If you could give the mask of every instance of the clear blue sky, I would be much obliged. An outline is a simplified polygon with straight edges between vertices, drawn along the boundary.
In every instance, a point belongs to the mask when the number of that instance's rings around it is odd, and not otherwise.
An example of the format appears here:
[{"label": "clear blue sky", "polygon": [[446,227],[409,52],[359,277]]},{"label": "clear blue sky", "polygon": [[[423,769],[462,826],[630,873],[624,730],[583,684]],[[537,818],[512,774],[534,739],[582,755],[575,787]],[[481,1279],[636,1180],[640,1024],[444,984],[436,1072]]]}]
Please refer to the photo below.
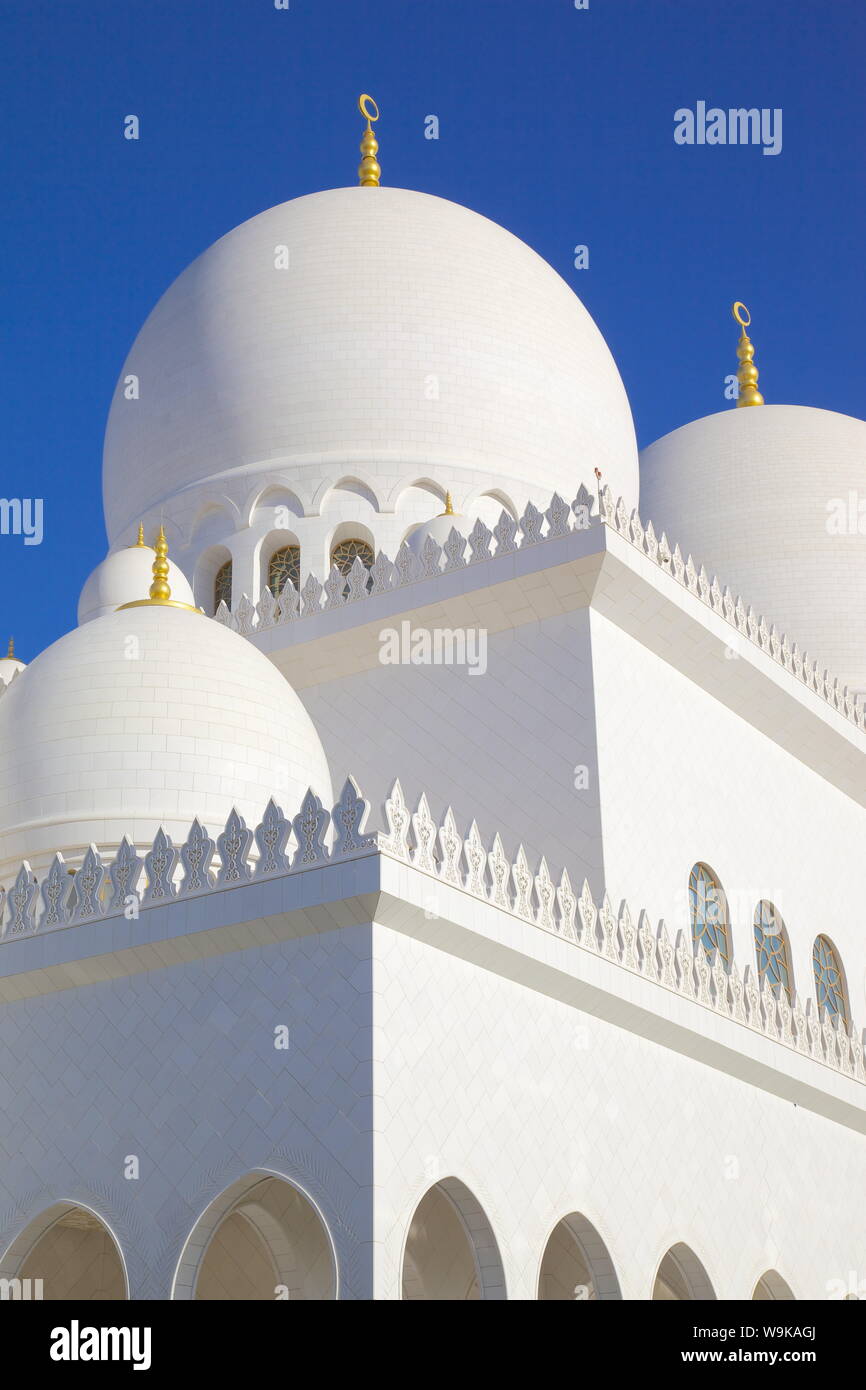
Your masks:
[{"label": "clear blue sky", "polygon": [[[736,367],[732,298],[748,303],[767,402],[798,402],[863,416],[866,3],[848,0],[591,0],[587,12],[564,0],[296,0],[284,12],[261,0],[4,0],[0,6],[0,99],[2,182],[2,496],[45,498],[45,536],[41,547],[0,535],[0,577],[5,606],[0,635],[13,629],[24,660],[74,625],[76,600],[87,573],[106,551],[101,505],[101,442],[110,397],[128,347],[156,299],[191,259],[231,227],[271,205],[311,191],[354,182],[361,128],[354,101],[362,89],[379,100],[382,180],[466,203],[524,238],[570,282],[594,316],[620,364],[642,445],[689,420],[724,408],[723,377]],[[783,150],[770,158],[757,147],[676,146],[673,111],[697,104],[783,108]],[[124,141],[121,123],[129,112],[141,117],[141,140]],[[434,112],[442,122],[439,142],[424,140],[424,118]],[[589,245],[590,269],[574,270],[572,247]]]}]

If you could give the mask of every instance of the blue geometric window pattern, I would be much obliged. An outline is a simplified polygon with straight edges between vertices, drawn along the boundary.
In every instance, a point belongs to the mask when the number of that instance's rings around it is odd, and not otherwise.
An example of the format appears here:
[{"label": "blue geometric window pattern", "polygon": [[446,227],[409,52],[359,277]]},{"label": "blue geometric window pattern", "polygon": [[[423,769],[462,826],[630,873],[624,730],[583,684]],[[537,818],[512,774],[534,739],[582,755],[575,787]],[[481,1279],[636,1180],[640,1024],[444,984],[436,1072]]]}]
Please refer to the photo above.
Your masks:
[{"label": "blue geometric window pattern", "polygon": [[757,905],[754,916],[754,935],[760,988],[765,982],[778,999],[782,988],[791,1002],[791,978],[787,939],[783,923],[773,904],[762,899]]},{"label": "blue geometric window pattern", "polygon": [[844,983],[841,968],[834,948],[826,937],[818,936],[815,941],[813,951],[813,966],[819,1012],[824,1009],[832,1016],[837,1016],[847,1029],[848,1021]]},{"label": "blue geometric window pattern", "polygon": [[689,881],[689,897],[693,939],[702,946],[709,957],[717,951],[726,967],[730,964],[730,948],[725,897],[721,886],[713,872],[704,863],[698,863],[692,869]]}]

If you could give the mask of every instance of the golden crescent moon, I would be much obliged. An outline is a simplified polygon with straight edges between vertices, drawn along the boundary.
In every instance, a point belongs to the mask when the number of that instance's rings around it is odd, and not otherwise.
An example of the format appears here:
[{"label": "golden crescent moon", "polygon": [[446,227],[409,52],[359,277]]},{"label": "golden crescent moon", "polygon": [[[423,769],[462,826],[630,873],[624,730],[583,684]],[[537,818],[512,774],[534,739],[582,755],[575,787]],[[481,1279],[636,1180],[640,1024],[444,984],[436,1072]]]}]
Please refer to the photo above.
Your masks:
[{"label": "golden crescent moon", "polygon": [[[372,97],[367,94],[363,94],[359,97],[358,104],[358,108],[361,113],[369,122],[376,121],[380,118],[378,105]],[[372,105],[373,111],[371,112],[367,106],[368,103]]]},{"label": "golden crescent moon", "polygon": [[750,326],[751,318],[749,311],[743,303],[736,301],[732,307],[732,314],[735,319],[740,325],[744,329]]}]

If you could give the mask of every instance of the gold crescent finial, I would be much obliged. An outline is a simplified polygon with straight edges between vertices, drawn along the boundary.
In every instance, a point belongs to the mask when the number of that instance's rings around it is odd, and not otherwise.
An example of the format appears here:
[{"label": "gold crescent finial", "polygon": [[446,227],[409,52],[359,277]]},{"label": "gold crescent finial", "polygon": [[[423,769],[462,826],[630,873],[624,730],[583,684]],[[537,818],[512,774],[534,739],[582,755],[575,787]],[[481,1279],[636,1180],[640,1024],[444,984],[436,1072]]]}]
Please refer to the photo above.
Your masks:
[{"label": "gold crescent finial", "polygon": [[371,122],[378,121],[380,117],[378,105],[372,97],[363,93],[358,100],[358,109],[368,122],[360,144],[362,158],[358,171],[360,186],[380,186],[381,168],[376,158],[379,146],[372,128]]},{"label": "gold crescent finial", "polygon": [[741,328],[741,332],[737,348],[737,356],[740,364],[736,375],[739,385],[737,407],[759,406],[764,404],[764,399],[757,387],[759,372],[754,363],[754,347],[746,332],[751,323],[750,312],[742,302],[738,301],[732,305],[732,315]]}]

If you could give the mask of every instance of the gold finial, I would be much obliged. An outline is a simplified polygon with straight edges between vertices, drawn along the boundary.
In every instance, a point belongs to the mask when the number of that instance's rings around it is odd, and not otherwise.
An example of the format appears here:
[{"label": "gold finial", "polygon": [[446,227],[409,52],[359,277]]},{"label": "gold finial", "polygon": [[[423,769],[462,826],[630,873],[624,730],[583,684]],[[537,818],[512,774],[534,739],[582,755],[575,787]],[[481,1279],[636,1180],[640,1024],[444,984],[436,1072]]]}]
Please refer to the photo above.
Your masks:
[{"label": "gold finial", "polygon": [[168,554],[168,545],[163,526],[161,524],[155,547],[156,557],[152,566],[153,580],[149,592],[149,598],[151,602],[164,604],[171,600],[171,592],[168,580],[169,573]]},{"label": "gold finial", "polygon": [[14,642],[14,638],[10,635],[8,642],[7,659],[15,659]]},{"label": "gold finial", "polygon": [[140,521],[138,528],[137,541],[127,548],[151,548],[148,547],[144,537],[144,525]]},{"label": "gold finial", "polygon": [[740,365],[736,375],[740,386],[736,407],[759,406],[764,404],[764,399],[757,387],[759,373],[754,363],[754,347],[746,332],[751,322],[750,314],[745,305],[738,301],[732,305],[732,315],[741,327],[741,333],[737,348],[737,355]]},{"label": "gold finial", "polygon": [[120,610],[152,605],[169,606],[195,612],[200,612],[194,606],[172,599],[168,579],[169,573],[168,544],[162,523],[154,548],[156,553],[152,567],[153,581],[150,587],[148,598],[127,603],[120,606]]},{"label": "gold finial", "polygon": [[446,516],[450,516],[454,515],[453,502],[451,493],[447,490],[445,500],[445,509],[441,515]]},{"label": "gold finial", "polygon": [[371,122],[379,120],[379,109],[374,99],[366,94],[362,94],[358,101],[358,109],[368,122],[360,144],[362,159],[358,170],[360,186],[380,186],[381,168],[376,158],[379,146],[372,128]]}]

